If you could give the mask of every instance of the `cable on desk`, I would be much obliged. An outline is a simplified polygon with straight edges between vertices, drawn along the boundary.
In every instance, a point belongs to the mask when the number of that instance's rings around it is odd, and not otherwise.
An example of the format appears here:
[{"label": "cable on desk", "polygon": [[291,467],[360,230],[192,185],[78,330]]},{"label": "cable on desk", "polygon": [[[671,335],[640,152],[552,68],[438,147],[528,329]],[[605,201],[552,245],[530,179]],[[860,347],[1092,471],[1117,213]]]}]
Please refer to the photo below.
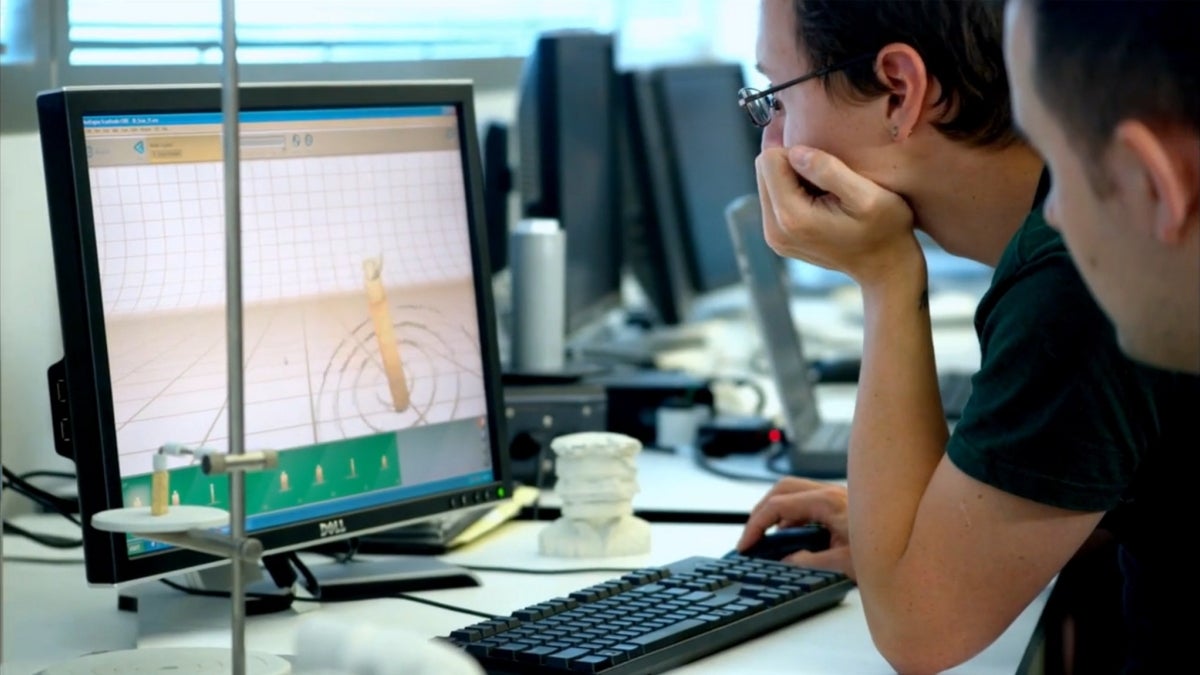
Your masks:
[{"label": "cable on desk", "polygon": [[785,444],[780,450],[773,453],[766,458],[765,465],[768,471],[781,477],[790,476],[792,475],[790,468],[790,461],[786,463],[782,467],[779,465],[781,460],[789,460],[788,448]]},{"label": "cable on desk", "polygon": [[714,385],[724,383],[736,388],[748,388],[755,396],[755,402],[752,415],[760,416],[763,414],[766,403],[766,395],[762,386],[757,382],[751,379],[747,378],[726,377],[722,376],[713,378],[709,380],[710,390]]},{"label": "cable on desk", "polygon": [[82,524],[73,514],[79,511],[78,500],[65,498],[54,495],[30,483],[22,477],[15,474],[6,467],[0,466],[0,471],[4,479],[4,487],[24,496],[37,504],[50,511],[61,515],[76,525]]},{"label": "cable on desk", "polygon": [[452,611],[489,619],[501,618],[501,615],[490,614],[422,598],[403,593],[392,596],[396,598],[410,601]]},{"label": "cable on desk", "polygon": [[77,475],[72,472],[56,471],[36,470],[22,473],[19,477],[27,481],[34,478],[53,478],[67,480],[77,480]]},{"label": "cable on desk", "polygon": [[[758,482],[773,483],[778,480],[775,476],[760,474],[747,474],[731,471],[715,466],[712,462],[709,457],[700,452],[694,452],[694,460],[698,467],[705,471],[726,479],[751,482]],[[781,452],[777,450],[772,452],[772,456]],[[770,456],[768,456],[768,463],[770,460]],[[786,446],[782,446],[786,450]]]},{"label": "cable on desk", "polygon": [[642,568],[608,568],[604,567],[582,568],[541,569],[531,568],[516,568],[496,566],[486,566],[457,564],[457,566],[471,571],[539,575],[559,575],[583,573],[605,573],[609,574],[616,573],[623,574],[636,571]]},{"label": "cable on desk", "polygon": [[72,539],[56,535],[32,532],[6,521],[2,523],[3,533],[17,535],[28,539],[43,546],[58,549],[65,549],[78,548],[83,546],[83,539]]},{"label": "cable on desk", "polygon": [[[289,592],[280,594],[246,593],[247,605],[246,610],[248,615],[268,614],[290,608],[294,602],[320,602],[320,599],[302,597]],[[192,596],[220,598],[227,599],[231,596],[230,592],[205,589],[194,588],[166,579],[160,579],[161,583],[173,589]]]},{"label": "cable on desk", "polygon": [[56,558],[44,558],[25,556],[6,556],[3,556],[3,562],[8,563],[40,564],[51,565],[84,565],[83,559]]}]

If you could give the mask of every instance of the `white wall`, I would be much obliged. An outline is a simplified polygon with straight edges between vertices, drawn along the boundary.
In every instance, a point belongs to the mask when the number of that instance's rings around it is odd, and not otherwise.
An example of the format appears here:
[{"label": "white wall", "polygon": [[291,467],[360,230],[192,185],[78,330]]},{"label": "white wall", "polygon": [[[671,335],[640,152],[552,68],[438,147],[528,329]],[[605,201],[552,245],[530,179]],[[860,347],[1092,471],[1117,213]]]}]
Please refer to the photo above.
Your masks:
[{"label": "white wall", "polygon": [[[54,454],[46,380],[46,368],[62,356],[52,255],[39,139],[35,132],[0,135],[0,445],[5,466],[16,472],[38,469],[71,469],[71,464]],[[5,504],[6,513],[13,506]]]}]

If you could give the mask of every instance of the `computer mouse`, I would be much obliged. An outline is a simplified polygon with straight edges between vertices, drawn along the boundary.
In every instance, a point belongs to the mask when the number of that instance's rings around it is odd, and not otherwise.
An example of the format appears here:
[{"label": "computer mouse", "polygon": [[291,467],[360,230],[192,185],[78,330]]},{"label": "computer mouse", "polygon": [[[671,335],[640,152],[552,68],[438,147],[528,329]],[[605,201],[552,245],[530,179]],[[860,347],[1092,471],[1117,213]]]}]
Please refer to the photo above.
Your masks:
[{"label": "computer mouse", "polygon": [[806,525],[779,529],[768,533],[743,553],[735,549],[726,554],[725,558],[740,556],[752,558],[778,561],[799,550],[820,551],[830,548],[830,532],[820,525]]}]

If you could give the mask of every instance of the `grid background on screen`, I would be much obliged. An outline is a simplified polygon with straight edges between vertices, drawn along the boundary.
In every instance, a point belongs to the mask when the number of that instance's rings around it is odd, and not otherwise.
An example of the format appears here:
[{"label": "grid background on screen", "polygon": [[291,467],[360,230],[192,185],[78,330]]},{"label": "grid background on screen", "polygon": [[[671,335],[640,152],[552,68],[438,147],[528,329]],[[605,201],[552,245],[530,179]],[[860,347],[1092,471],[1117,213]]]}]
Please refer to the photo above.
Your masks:
[{"label": "grid background on screen", "polygon": [[[457,150],[352,156],[243,161],[241,176],[246,448],[279,450],[487,415],[461,158]],[[149,472],[156,448],[169,441],[228,450],[223,189],[220,163],[91,168],[93,207],[121,475]],[[381,259],[381,281],[412,404],[402,412],[394,409],[376,327],[368,307],[364,261]]]},{"label": "grid background on screen", "polygon": [[[397,413],[391,405],[386,374],[380,363],[377,341],[360,294],[335,296],[301,303],[259,304],[244,312],[245,394],[244,428],[247,448],[280,450],[406,428],[486,415],[486,402],[472,284],[411,287],[413,298],[394,291],[388,297],[412,402],[407,410]],[[156,448],[168,441],[228,450],[226,347],[223,311],[176,313],[165,317],[131,316],[108,322],[109,363],[121,475],[149,473]]]},{"label": "grid background on screen", "polygon": [[[471,277],[471,262],[460,154],[455,150],[371,155],[243,161],[241,171],[243,300],[250,303],[362,289],[364,258],[383,256],[384,284],[423,284]],[[90,175],[104,310],[107,316],[223,306],[225,294],[223,185],[220,162],[91,168]]]}]

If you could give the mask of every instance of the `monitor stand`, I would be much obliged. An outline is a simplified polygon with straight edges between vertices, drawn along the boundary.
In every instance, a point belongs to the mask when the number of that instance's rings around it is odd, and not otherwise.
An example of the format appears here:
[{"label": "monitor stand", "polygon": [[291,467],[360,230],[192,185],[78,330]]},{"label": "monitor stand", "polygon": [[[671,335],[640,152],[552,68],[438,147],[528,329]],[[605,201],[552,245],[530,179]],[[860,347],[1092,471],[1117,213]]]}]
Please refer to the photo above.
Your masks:
[{"label": "monitor stand", "polygon": [[390,555],[385,557],[355,558],[345,562],[332,561],[308,564],[308,568],[318,581],[321,601],[342,601],[394,596],[401,593],[442,589],[479,586],[481,582],[476,575],[465,569],[442,561],[434,557],[415,555]]},{"label": "monitor stand", "polygon": [[[159,648],[144,648],[95,653],[52,666],[38,672],[37,675],[89,675],[93,673],[182,672],[197,674],[227,675],[233,668],[231,648],[209,647],[163,647]],[[282,657],[261,652],[247,651],[245,661],[247,675],[286,675],[292,671],[291,664]]]},{"label": "monitor stand", "polygon": [[[338,601],[390,597],[400,593],[463,587],[480,586],[480,580],[473,573],[430,556],[394,555],[354,559],[344,562],[307,555],[302,567],[292,562],[299,559],[294,552],[264,556],[262,568],[256,565],[247,570],[245,578],[252,580],[247,586],[246,611],[248,616],[267,614],[291,609],[294,598],[292,590],[297,581],[305,589],[311,584],[308,574],[318,587],[321,601]],[[118,593],[118,609],[139,612],[139,624],[143,623],[147,600],[159,601],[165,594],[183,597],[205,596],[227,598],[230,586],[230,565],[223,565],[190,573],[183,579],[172,579],[173,584],[191,589],[191,594],[164,584],[145,583]]]}]

